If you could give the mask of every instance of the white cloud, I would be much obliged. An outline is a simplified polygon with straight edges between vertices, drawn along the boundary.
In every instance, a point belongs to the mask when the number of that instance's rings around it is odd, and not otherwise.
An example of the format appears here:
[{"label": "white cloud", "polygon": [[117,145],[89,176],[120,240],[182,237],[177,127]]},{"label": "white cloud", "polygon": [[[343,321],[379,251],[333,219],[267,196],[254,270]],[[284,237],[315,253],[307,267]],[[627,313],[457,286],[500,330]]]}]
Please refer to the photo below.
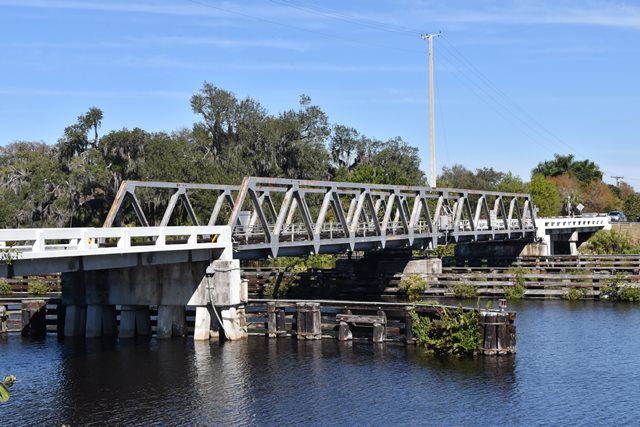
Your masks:
[{"label": "white cloud", "polygon": [[160,98],[179,99],[189,99],[192,95],[191,93],[175,91],[114,91],[102,90],[98,91],[92,90],[86,90],[47,89],[25,88],[0,88],[0,95],[7,96],[52,97],[78,97],[101,98],[145,99],[156,99]]}]

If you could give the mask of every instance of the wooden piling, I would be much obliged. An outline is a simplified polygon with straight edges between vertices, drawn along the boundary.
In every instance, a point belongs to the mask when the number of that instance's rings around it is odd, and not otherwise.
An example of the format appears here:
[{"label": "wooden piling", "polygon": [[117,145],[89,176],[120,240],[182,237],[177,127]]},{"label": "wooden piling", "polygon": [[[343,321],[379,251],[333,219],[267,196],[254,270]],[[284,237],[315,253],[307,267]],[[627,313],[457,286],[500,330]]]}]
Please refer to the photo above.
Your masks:
[{"label": "wooden piling", "polygon": [[[338,339],[340,341],[350,341],[353,337],[349,327],[348,323],[343,320],[339,320]],[[353,313],[349,309],[345,307],[345,308],[341,310],[342,314],[350,315]]]},{"label": "wooden piling", "polygon": [[268,302],[267,305],[267,320],[268,324],[267,331],[267,336],[270,338],[276,338],[277,336],[276,310],[276,306],[275,302]]},{"label": "wooden piling", "polygon": [[386,341],[386,315],[384,311],[378,309],[377,316],[381,317],[383,321],[374,321],[373,326],[373,343],[382,343]]},{"label": "wooden piling", "polygon": [[411,313],[414,309],[414,307],[409,307],[405,307],[405,314],[404,318],[405,324],[405,342],[408,344],[415,344],[415,341],[413,333],[413,323]]},{"label": "wooden piling", "polygon": [[296,303],[297,325],[297,339],[317,340],[321,338],[321,320],[320,303],[309,303],[303,302],[301,303]]},{"label": "wooden piling", "polygon": [[32,337],[44,337],[46,334],[46,304],[45,300],[24,300],[21,305],[22,323],[22,335]]},{"label": "wooden piling", "polygon": [[8,317],[7,310],[5,306],[4,305],[0,305],[0,333],[4,333],[8,332],[8,323],[7,325]]},{"label": "wooden piling", "polygon": [[515,316],[515,312],[501,313],[481,311],[478,315],[479,325],[482,342],[480,350],[481,354],[488,355],[497,355],[512,354],[516,352],[515,341],[515,325],[514,327]]}]

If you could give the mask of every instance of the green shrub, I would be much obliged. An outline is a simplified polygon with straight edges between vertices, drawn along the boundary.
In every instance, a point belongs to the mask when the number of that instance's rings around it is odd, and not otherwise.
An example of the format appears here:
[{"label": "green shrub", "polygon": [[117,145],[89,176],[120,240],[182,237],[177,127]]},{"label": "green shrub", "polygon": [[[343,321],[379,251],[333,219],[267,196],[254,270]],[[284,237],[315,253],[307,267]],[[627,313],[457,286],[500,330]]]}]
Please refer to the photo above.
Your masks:
[{"label": "green shrub", "polygon": [[640,302],[640,287],[630,285],[626,284],[627,285],[613,286],[605,286],[600,289],[600,297],[606,299],[610,299],[615,301],[630,302]]},{"label": "green shrub", "polygon": [[582,288],[572,287],[571,286],[561,297],[562,299],[570,301],[574,301],[584,299],[586,296],[586,290]]},{"label": "green shrub", "polygon": [[640,253],[640,247],[626,234],[621,233],[614,230],[600,230],[590,237],[580,250],[581,253],[592,254],[636,254]]},{"label": "green shrub", "polygon": [[524,298],[524,295],[526,290],[524,286],[520,284],[514,284],[516,285],[505,287],[504,290],[505,298],[509,300],[520,300]]},{"label": "green shrub", "polygon": [[429,252],[430,256],[432,257],[436,257],[440,258],[445,257],[453,257],[455,254],[455,244],[449,244],[445,245],[438,246],[434,249],[430,251]]},{"label": "green shrub", "polygon": [[509,274],[514,275],[516,284],[524,287],[526,280],[524,276],[524,275],[531,274],[534,272],[530,269],[522,267],[515,267],[507,269],[506,273]]},{"label": "green shrub", "polygon": [[9,375],[4,377],[0,383],[0,403],[8,401],[10,398],[10,390],[16,381],[16,377],[12,375]]},{"label": "green shrub", "polygon": [[268,285],[264,289],[264,296],[268,298],[281,298],[286,297],[290,290],[296,287],[300,284],[299,278],[296,276],[287,275],[284,273],[279,273],[270,279]]},{"label": "green shrub", "polygon": [[399,284],[399,288],[406,294],[409,301],[412,302],[421,301],[424,291],[428,288],[428,284],[426,280],[421,277],[417,275],[411,275],[402,279]]},{"label": "green shrub", "polygon": [[453,291],[456,298],[462,299],[475,298],[477,294],[476,292],[476,288],[473,284],[465,283],[463,284],[457,284],[453,285]]},{"label": "green shrub", "polygon": [[0,295],[8,295],[12,294],[12,289],[10,285],[8,283],[4,282],[0,282]]},{"label": "green shrub", "polygon": [[477,352],[481,345],[481,336],[479,328],[478,315],[475,310],[465,310],[460,306],[453,311],[443,307],[438,311],[439,317],[432,319],[426,316],[421,316],[415,311],[410,312],[412,320],[414,336],[418,345],[423,346],[427,353],[436,355],[455,356],[471,355]]},{"label": "green shrub", "polygon": [[47,294],[51,291],[49,285],[46,283],[42,281],[31,281],[28,285],[28,292],[29,294],[38,296]]},{"label": "green shrub", "polygon": [[618,301],[636,302],[640,302],[640,287],[626,286],[619,290],[618,295]]}]

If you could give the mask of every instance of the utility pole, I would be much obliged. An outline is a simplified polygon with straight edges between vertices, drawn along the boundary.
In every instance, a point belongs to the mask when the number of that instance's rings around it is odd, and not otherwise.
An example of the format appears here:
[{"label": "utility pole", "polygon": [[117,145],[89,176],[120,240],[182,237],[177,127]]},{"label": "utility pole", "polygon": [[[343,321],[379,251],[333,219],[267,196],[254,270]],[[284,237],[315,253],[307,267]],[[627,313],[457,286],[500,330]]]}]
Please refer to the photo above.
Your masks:
[{"label": "utility pole", "polygon": [[620,180],[624,178],[624,176],[612,176],[610,177],[616,180],[616,185],[618,188],[620,184]]},{"label": "utility pole", "polygon": [[435,146],[435,133],[434,110],[434,101],[433,58],[433,36],[437,37],[441,35],[440,31],[439,33],[430,33],[421,35],[421,38],[428,41],[428,51],[429,73],[429,148],[430,158],[429,179],[429,183],[432,188],[436,188],[436,169]]}]

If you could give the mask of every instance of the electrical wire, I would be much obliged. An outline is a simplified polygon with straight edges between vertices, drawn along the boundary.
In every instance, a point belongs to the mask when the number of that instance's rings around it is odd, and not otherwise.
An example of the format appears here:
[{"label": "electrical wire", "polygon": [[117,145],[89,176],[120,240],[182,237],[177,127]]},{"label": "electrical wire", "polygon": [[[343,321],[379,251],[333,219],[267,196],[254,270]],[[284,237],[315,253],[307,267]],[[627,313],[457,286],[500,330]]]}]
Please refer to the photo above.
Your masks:
[{"label": "electrical wire", "polygon": [[206,276],[207,280],[207,288],[209,299],[209,301],[212,307],[212,311],[213,311],[225,335],[225,339],[229,339],[230,335],[226,329],[222,320],[218,314],[211,292],[212,289],[216,289],[211,285],[211,281],[212,277]]},{"label": "electrical wire", "polygon": [[[212,285],[211,280],[216,273],[228,272],[235,271],[243,270],[237,266],[233,268],[225,269],[218,269],[212,268],[210,271],[208,267],[205,275],[207,282],[207,292],[212,309],[227,339],[231,336],[226,329],[222,320],[218,314],[211,291],[215,290],[215,286]],[[212,259],[210,258],[209,262],[212,263]]]},{"label": "electrical wire", "polygon": [[[541,141],[556,150],[556,144],[551,143],[550,139],[576,153],[586,157],[573,147],[561,139],[529,114],[504,92],[500,89],[453,45],[447,38],[443,37],[446,44],[441,44],[443,49],[440,53],[444,61],[451,65],[455,77],[471,89],[471,93],[479,98],[501,117],[536,141]],[[359,18],[325,7],[298,3],[290,0],[269,0],[275,4],[291,8],[316,16],[340,20],[349,23],[396,34],[416,36],[420,34],[419,30],[409,28],[371,19]],[[373,43],[301,27],[272,20],[238,11],[216,6],[201,0],[185,0],[191,3],[268,23],[336,39],[339,39],[366,46],[411,53],[423,53],[422,50],[407,49]]]}]

